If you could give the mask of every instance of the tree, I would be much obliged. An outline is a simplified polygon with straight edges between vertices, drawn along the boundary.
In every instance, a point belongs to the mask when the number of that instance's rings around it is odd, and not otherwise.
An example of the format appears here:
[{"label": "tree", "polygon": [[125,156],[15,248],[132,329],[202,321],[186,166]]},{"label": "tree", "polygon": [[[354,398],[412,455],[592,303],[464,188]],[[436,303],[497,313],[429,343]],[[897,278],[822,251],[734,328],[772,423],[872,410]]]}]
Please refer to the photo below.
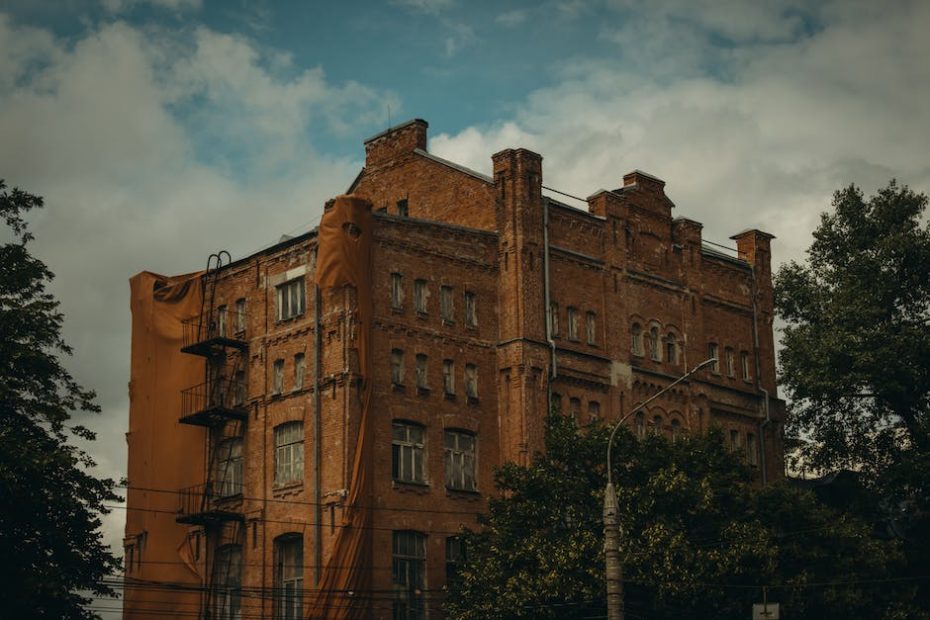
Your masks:
[{"label": "tree", "polygon": [[94,393],[79,386],[59,361],[59,355],[72,352],[60,334],[63,317],[46,285],[54,276],[44,264],[29,253],[28,243],[33,239],[23,214],[42,206],[42,199],[15,188],[9,191],[0,179],[0,213],[12,241],[0,246],[0,445],[0,595],[2,615],[13,618],[92,618],[97,616],[86,608],[90,595],[111,596],[115,593],[100,581],[120,565],[103,543],[99,531],[100,515],[107,512],[103,502],[120,499],[113,493],[113,480],[97,479],[89,471],[95,464],[88,454],[68,442],[71,436],[92,441],[94,434],[81,425],[67,426],[73,412],[98,413]]},{"label": "tree", "polygon": [[[930,329],[930,224],[921,224],[928,198],[892,181],[867,200],[859,188],[852,185],[834,194],[832,212],[823,214],[804,263],[791,262],[783,266],[775,277],[776,309],[785,322],[779,371],[790,402],[786,431],[799,444],[793,463],[798,467],[821,472],[845,469],[860,471],[886,515],[909,540],[907,547],[914,576],[930,574]],[[930,608],[930,587],[923,587],[922,603]]]},{"label": "tree", "polygon": [[[875,538],[868,524],[820,505],[813,495],[781,484],[756,487],[740,457],[725,448],[721,432],[669,440],[656,434],[639,441],[622,429],[615,450],[621,524],[626,618],[744,618],[762,597],[762,585],[769,586],[769,600],[779,602],[791,617],[848,618],[920,618],[919,612],[908,603],[914,590],[908,582],[882,581],[901,570],[902,554],[898,543]],[[467,558],[450,585],[446,608],[451,618],[601,618],[606,607],[602,523],[607,428],[587,427],[578,432],[569,418],[553,415],[548,421],[545,455],[538,455],[531,466],[506,465],[497,472],[496,481],[501,496],[490,500],[482,531],[463,533]]]}]

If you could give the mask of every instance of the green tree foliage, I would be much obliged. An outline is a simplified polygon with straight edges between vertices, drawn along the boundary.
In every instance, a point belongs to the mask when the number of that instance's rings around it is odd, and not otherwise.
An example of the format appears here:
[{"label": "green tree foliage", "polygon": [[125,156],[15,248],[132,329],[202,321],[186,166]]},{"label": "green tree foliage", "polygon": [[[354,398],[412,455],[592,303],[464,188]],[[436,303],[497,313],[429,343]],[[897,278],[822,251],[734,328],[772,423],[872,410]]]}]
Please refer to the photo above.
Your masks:
[{"label": "green tree foliage", "polygon": [[[753,603],[762,601],[762,585],[769,586],[769,601],[777,601],[793,618],[918,618],[918,612],[909,605],[914,586],[908,581],[883,581],[901,570],[902,556],[898,543],[875,538],[869,525],[820,505],[812,494],[775,483],[762,489],[749,483],[750,473],[739,456],[725,449],[720,432],[673,441],[654,435],[639,441],[623,429],[615,446],[615,479],[618,483],[626,618],[748,618]],[[446,607],[452,618],[602,618],[606,608],[602,522],[607,432],[601,428],[586,428],[579,433],[569,419],[554,415],[548,422],[546,450],[531,466],[504,465],[495,478],[502,497],[491,500],[481,533],[465,532],[466,561],[451,585]]]},{"label": "green tree foliage", "polygon": [[61,336],[62,317],[56,300],[45,289],[53,274],[26,247],[32,239],[23,214],[42,205],[42,199],[17,189],[8,190],[0,179],[0,214],[7,226],[7,242],[0,247],[0,449],[0,616],[12,618],[91,618],[96,616],[85,608],[90,595],[113,595],[100,581],[120,565],[103,544],[99,530],[105,501],[117,500],[111,480],[98,480],[87,471],[95,465],[88,454],[68,442],[71,435],[91,441],[94,434],[82,426],[66,426],[73,412],[99,412],[93,393],[80,387],[61,364],[57,356],[72,352]]},{"label": "green tree foliage", "polygon": [[[799,445],[794,465],[822,472],[845,468],[861,471],[887,517],[907,539],[912,573],[916,576],[930,574],[930,329],[930,225],[923,223],[928,197],[892,182],[867,200],[855,185],[834,193],[832,212],[823,214],[804,263],[791,262],[782,267],[775,278],[777,311],[787,324],[783,333],[780,374],[791,403],[786,431]],[[930,609],[930,586],[923,586],[922,603]]]}]

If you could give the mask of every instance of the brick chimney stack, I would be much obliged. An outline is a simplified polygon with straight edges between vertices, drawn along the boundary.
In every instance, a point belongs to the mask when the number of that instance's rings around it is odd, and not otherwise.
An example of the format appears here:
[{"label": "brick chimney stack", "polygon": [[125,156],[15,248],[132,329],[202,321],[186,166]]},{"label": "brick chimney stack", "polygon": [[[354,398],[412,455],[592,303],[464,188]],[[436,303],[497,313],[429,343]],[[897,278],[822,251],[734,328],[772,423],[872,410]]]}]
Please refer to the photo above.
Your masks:
[{"label": "brick chimney stack", "polygon": [[365,141],[366,159],[365,167],[368,169],[411,154],[416,149],[426,150],[428,123],[422,119],[414,119],[389,128]]}]

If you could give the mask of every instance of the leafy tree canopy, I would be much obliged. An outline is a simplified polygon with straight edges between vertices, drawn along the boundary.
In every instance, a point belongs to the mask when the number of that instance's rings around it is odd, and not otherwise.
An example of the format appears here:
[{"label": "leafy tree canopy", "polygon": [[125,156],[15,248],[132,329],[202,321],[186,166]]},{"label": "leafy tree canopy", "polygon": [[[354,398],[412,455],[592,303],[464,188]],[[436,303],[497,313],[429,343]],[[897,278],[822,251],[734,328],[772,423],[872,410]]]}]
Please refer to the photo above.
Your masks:
[{"label": "leafy tree canopy", "polygon": [[67,426],[73,412],[99,412],[93,393],[80,387],[59,361],[59,355],[72,352],[61,336],[62,317],[57,302],[45,289],[53,275],[43,263],[28,252],[28,243],[33,239],[23,215],[42,206],[42,199],[17,189],[8,190],[0,179],[0,216],[7,225],[10,242],[0,245],[0,443],[0,581],[0,615],[13,618],[91,618],[96,616],[86,608],[90,594],[113,595],[112,589],[101,585],[101,579],[118,568],[118,561],[103,544],[99,530],[105,501],[117,500],[111,480],[100,480],[88,473],[95,463],[86,453],[68,442],[71,435],[91,441],[94,433],[79,425]]},{"label": "leafy tree canopy", "polygon": [[[775,277],[776,309],[785,322],[780,359],[780,379],[790,400],[786,432],[800,446],[795,455],[795,466],[823,472],[846,468],[862,472],[887,514],[910,539],[907,547],[913,573],[930,574],[930,301],[930,225],[924,221],[928,197],[892,182],[867,199],[855,185],[834,193],[832,212],[823,213],[804,263],[791,262],[783,266]],[[930,591],[924,586],[923,603],[930,608]]]},{"label": "leafy tree canopy", "polygon": [[[725,447],[720,432],[672,441],[656,435],[639,441],[622,429],[615,445],[615,474],[619,496],[626,618],[747,618],[753,603],[762,601],[762,585],[769,586],[769,600],[779,602],[787,616],[799,618],[921,618],[908,602],[913,596],[912,581],[884,581],[902,570],[902,554],[898,543],[874,538],[871,527],[852,516],[839,514],[818,503],[812,494],[777,483],[761,488],[751,485],[749,469]],[[546,454],[538,456],[531,466],[504,465],[495,478],[502,497],[491,500],[481,533],[465,532],[466,561],[452,581],[446,607],[452,618],[602,618],[606,607],[602,515],[607,429],[590,427],[578,432],[570,419],[554,415],[548,421]]]}]

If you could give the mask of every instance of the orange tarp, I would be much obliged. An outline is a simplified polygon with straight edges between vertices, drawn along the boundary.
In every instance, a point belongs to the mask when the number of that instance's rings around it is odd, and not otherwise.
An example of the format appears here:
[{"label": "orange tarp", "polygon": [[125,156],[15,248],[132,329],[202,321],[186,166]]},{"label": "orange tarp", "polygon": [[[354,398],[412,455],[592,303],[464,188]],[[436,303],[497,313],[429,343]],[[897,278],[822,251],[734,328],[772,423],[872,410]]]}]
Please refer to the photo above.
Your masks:
[{"label": "orange tarp", "polygon": [[339,196],[325,212],[319,227],[319,241],[316,271],[318,284],[324,291],[349,286],[357,290],[358,358],[362,377],[360,422],[349,489],[343,513],[343,526],[337,534],[331,555],[322,573],[318,592],[313,602],[310,618],[337,619],[365,617],[372,587],[371,570],[372,543],[371,538],[372,512],[370,507],[371,489],[371,455],[373,444],[370,409],[370,341],[372,321],[371,274],[371,250],[373,234],[373,223],[370,202],[354,196]]},{"label": "orange tarp", "polygon": [[[131,358],[129,430],[127,437],[129,451],[126,529],[126,539],[136,547],[133,554],[134,566],[127,567],[123,618],[149,618],[160,616],[196,615],[199,611],[201,578],[195,571],[187,537],[188,527],[175,522],[178,489],[203,483],[204,429],[180,424],[181,390],[204,379],[204,361],[200,358],[182,353],[182,320],[198,315],[201,310],[202,290],[200,273],[167,278],[146,271],[131,278],[132,345]],[[152,585],[149,581],[182,586],[178,588]]]}]

